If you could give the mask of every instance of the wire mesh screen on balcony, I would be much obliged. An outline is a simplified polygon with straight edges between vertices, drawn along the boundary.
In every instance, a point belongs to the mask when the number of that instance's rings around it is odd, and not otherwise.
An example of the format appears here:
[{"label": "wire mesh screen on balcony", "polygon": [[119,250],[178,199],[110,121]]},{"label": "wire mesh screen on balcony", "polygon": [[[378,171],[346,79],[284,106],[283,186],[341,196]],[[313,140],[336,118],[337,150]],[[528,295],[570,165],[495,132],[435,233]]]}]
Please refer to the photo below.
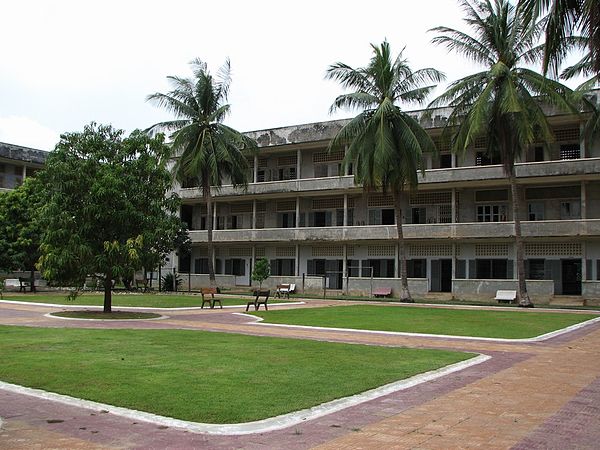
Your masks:
[{"label": "wire mesh screen on balcony", "polygon": [[475,256],[508,256],[509,250],[509,244],[476,244],[475,249]]},{"label": "wire mesh screen on balcony", "polygon": [[443,192],[418,192],[410,194],[410,205],[422,205],[445,204],[451,204],[452,200],[452,191],[445,191]]},{"label": "wire mesh screen on balcony", "polygon": [[396,253],[395,252],[395,245],[369,245],[367,251],[368,256],[390,256],[394,257]]},{"label": "wire mesh screen on balcony", "polygon": [[525,252],[526,256],[582,256],[582,248],[581,243],[525,243]]},{"label": "wire mesh screen on balcony", "polygon": [[332,257],[334,256],[339,257],[343,257],[343,246],[321,246],[317,247],[312,247],[312,257]]},{"label": "wire mesh screen on balcony", "polygon": [[330,162],[335,162],[342,161],[344,157],[344,151],[336,151],[334,152],[318,152],[313,154],[313,163]]},{"label": "wire mesh screen on balcony", "polygon": [[410,244],[408,247],[408,256],[415,257],[422,256],[420,257],[433,256],[453,256],[453,252],[452,245],[448,244]]}]

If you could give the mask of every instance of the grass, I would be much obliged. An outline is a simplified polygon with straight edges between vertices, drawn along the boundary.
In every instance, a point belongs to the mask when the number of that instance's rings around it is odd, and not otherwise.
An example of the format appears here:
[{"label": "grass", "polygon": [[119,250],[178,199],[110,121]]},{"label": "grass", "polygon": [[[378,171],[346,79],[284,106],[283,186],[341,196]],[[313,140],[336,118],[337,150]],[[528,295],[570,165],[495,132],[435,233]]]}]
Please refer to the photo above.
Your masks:
[{"label": "grass", "polygon": [[180,330],[108,330],[60,329],[0,326],[0,353],[2,357],[0,380],[92,400],[187,420],[209,423],[235,423],[261,419],[309,407],[338,398],[355,394],[394,381],[471,358],[472,354],[435,350],[394,348]]},{"label": "grass", "polygon": [[[180,294],[131,294],[113,294],[112,299],[112,305],[116,307],[120,306],[173,308],[178,307],[200,307],[202,303],[202,298],[200,295]],[[50,294],[46,293],[34,294],[29,293],[22,295],[4,295],[4,300],[9,300],[42,303],[49,303],[65,305],[80,305],[99,306],[103,305],[103,294],[96,294],[86,293],[79,296],[74,300],[68,300],[65,293]],[[224,306],[239,305],[246,305],[250,299],[224,297],[218,296],[221,300]],[[272,303],[282,303],[290,300],[273,299]],[[216,308],[220,308],[217,302]],[[210,307],[205,304],[205,308]]]},{"label": "grass", "polygon": [[91,319],[112,320],[148,319],[159,318],[160,314],[140,312],[114,311],[110,313],[106,313],[99,311],[91,311],[87,310],[85,311],[66,311],[51,313],[51,315],[60,317],[71,318]]},{"label": "grass", "polygon": [[499,338],[530,338],[594,318],[599,316],[594,314],[569,314],[525,311],[521,310],[503,311],[447,309],[439,308],[358,305],[318,308],[310,308],[252,313],[265,319],[264,322],[327,327],[362,329],[382,331],[406,332]]}]

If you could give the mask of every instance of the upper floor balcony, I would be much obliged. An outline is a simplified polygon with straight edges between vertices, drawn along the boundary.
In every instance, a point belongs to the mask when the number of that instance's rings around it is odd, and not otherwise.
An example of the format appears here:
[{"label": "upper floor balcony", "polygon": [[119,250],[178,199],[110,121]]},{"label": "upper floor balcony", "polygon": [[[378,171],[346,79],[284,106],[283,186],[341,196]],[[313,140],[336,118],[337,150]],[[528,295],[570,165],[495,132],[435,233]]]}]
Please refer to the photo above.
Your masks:
[{"label": "upper floor balcony", "polygon": [[[219,190],[213,190],[213,196],[222,198],[244,195],[257,196],[275,194],[306,193],[322,191],[345,191],[353,189],[360,190],[360,186],[354,185],[354,179],[352,175],[316,178],[304,178],[289,180],[249,183],[247,190],[234,189],[231,185],[224,186]],[[420,189],[439,189],[441,184],[446,188],[458,187],[470,184],[481,186],[489,186],[508,183],[501,165],[488,165],[425,170],[425,175],[419,175],[419,181]],[[600,158],[583,158],[579,159],[521,163],[515,165],[517,177],[522,180],[532,180],[538,178],[560,181],[579,181],[600,176]],[[185,200],[192,200],[202,198],[199,188],[181,188],[179,194]]]},{"label": "upper floor balcony", "polygon": [[[213,241],[217,243],[250,242],[279,242],[284,241],[301,243],[324,241],[363,241],[367,240],[379,241],[397,238],[396,225],[372,225],[368,226],[284,228],[249,229],[241,230],[214,230],[213,235]],[[408,240],[449,239],[455,240],[466,239],[503,238],[514,236],[514,222],[476,222],[468,223],[402,225],[404,238]],[[521,221],[523,237],[528,238],[537,237],[550,238],[554,237],[569,238],[596,236],[600,235],[600,219],[589,219],[585,220]],[[207,231],[190,231],[190,237],[194,243],[207,242]]]}]

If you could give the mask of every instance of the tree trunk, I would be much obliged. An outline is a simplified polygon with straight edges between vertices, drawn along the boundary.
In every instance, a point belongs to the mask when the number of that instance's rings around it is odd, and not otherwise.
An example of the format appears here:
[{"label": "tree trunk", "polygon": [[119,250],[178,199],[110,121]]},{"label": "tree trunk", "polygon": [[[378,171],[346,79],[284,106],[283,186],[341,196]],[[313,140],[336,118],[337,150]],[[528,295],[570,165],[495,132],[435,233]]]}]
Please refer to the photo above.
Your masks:
[{"label": "tree trunk", "polygon": [[216,286],[215,272],[213,263],[214,259],[213,234],[213,213],[212,196],[210,190],[210,185],[206,186],[206,181],[203,187],[203,192],[207,207],[207,236],[208,258],[209,281],[211,286],[212,287]]},{"label": "tree trunk", "polygon": [[395,211],[395,215],[398,239],[401,284],[400,301],[410,303],[414,302],[409,291],[407,273],[406,249],[403,235],[402,222],[402,207],[401,203],[402,197],[402,192],[393,192],[393,198]]},{"label": "tree trunk", "polygon": [[529,297],[527,290],[525,277],[524,254],[524,246],[522,241],[521,228],[521,203],[520,190],[514,174],[514,165],[512,171],[509,175],[509,180],[511,188],[514,226],[517,273],[518,286],[517,293],[517,300],[520,307],[532,307],[534,306]]},{"label": "tree trunk", "polygon": [[35,283],[35,269],[31,269],[30,272],[30,292],[34,293],[36,292]]},{"label": "tree trunk", "polygon": [[104,287],[104,307],[103,312],[106,313],[111,313],[112,295],[112,282],[111,278],[109,274],[105,274]]}]

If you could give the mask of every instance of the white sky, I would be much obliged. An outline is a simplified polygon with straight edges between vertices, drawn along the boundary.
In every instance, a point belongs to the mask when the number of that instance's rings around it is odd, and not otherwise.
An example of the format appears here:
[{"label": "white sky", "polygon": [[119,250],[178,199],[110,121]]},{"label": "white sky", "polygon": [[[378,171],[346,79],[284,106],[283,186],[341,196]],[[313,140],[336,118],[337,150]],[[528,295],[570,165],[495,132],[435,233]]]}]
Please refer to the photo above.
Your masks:
[{"label": "white sky", "polygon": [[328,108],[341,89],[335,82],[324,80],[325,69],[332,63],[341,61],[357,67],[366,65],[371,55],[370,43],[378,44],[387,37],[395,54],[403,47],[413,69],[434,67],[446,73],[450,82],[477,69],[458,56],[447,54],[446,49],[429,44],[433,35],[426,30],[439,25],[465,29],[461,22],[462,13],[455,0],[330,0],[293,2],[261,0],[182,1],[138,1],[0,0],[0,7],[0,141],[48,150],[52,149],[63,131],[80,131],[88,122],[110,123],[129,132],[173,117],[145,101],[147,94],[168,91],[167,75],[191,76],[188,62],[197,56],[203,59],[214,74],[228,56],[232,61],[233,80],[229,101],[233,110],[226,123],[242,132],[353,116],[351,111],[329,116]]}]

